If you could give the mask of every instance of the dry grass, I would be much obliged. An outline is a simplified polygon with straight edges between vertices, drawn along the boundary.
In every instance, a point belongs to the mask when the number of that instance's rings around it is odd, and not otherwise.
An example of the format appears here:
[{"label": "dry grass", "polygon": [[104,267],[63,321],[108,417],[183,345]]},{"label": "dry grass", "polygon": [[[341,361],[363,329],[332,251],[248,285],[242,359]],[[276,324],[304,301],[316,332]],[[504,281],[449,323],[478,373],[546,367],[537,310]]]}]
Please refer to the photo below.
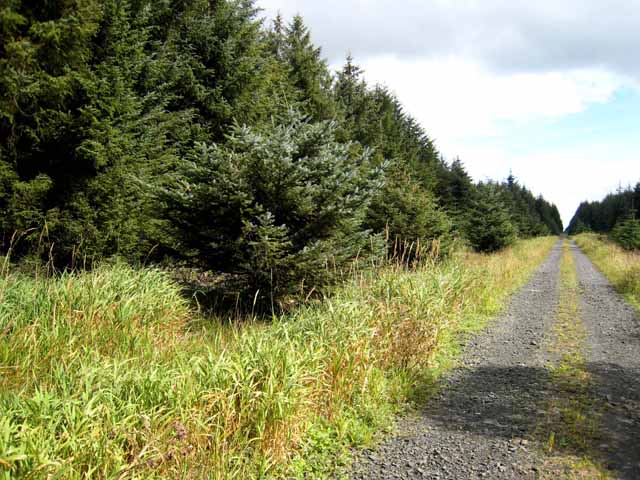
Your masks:
[{"label": "dry grass", "polygon": [[0,478],[147,478],[250,478],[287,475],[323,476],[342,447],[366,443],[416,387],[425,370],[439,368],[444,348],[461,330],[475,328],[499,310],[507,295],[523,283],[547,254],[555,239],[539,239],[519,243],[516,247],[492,256],[462,253],[445,262],[428,264],[412,270],[391,268],[360,275],[322,302],[301,308],[266,325],[250,321],[234,327],[214,319],[203,319],[190,309],[176,287],[162,272],[151,269],[135,270],[123,265],[107,266],[89,272],[42,279],[7,273],[0,283]]},{"label": "dry grass", "polygon": [[603,236],[592,234],[582,234],[575,237],[575,241],[612,283],[620,293],[624,295],[629,302],[633,304],[636,308],[640,309],[640,252],[628,251],[623,249]]}]

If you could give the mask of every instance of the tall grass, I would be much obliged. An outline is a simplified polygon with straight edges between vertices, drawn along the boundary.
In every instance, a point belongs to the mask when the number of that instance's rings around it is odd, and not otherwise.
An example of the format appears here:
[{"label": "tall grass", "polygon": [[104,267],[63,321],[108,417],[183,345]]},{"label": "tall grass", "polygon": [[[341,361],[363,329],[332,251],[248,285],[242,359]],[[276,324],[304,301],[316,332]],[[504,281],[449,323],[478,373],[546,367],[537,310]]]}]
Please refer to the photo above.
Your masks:
[{"label": "tall grass", "polygon": [[0,282],[0,478],[245,478],[326,473],[325,457],[332,458],[339,447],[367,443],[376,429],[385,424],[417,385],[425,371],[438,368],[443,347],[461,328],[497,312],[507,295],[522,284],[547,253],[554,239],[530,240],[494,256],[461,253],[447,261],[415,269],[389,268],[358,276],[328,298],[265,324],[254,320],[234,325],[200,317],[190,309],[177,287],[162,271],[117,265],[51,278],[36,278],[8,273]]},{"label": "tall grass", "polygon": [[625,250],[605,237],[594,234],[582,234],[575,237],[576,244],[581,248],[612,283],[617,290],[627,298],[636,308],[640,309],[640,252]]}]

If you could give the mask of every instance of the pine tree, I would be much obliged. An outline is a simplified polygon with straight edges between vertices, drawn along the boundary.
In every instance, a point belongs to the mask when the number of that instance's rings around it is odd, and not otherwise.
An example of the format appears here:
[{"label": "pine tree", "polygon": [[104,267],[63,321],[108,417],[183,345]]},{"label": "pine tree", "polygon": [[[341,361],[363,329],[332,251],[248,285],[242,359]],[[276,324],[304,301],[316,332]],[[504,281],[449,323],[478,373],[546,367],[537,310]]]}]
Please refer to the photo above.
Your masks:
[{"label": "pine tree", "polygon": [[385,187],[374,197],[368,212],[367,226],[375,232],[384,232],[387,237],[387,244],[390,255],[409,261],[428,255],[446,255],[452,242],[451,227],[450,222],[445,212],[440,209],[435,198],[431,192],[425,189],[406,172],[396,170],[392,170],[387,173]]},{"label": "pine tree", "polygon": [[236,127],[225,145],[208,146],[201,144],[184,165],[179,177],[185,179],[166,191],[167,213],[178,233],[180,252],[190,252],[194,262],[218,271],[242,274],[248,278],[250,287],[264,295],[280,296],[292,293],[300,293],[308,286],[322,287],[331,281],[336,268],[340,269],[359,256],[365,257],[372,245],[369,233],[363,227],[364,217],[371,198],[379,184],[379,174],[371,167],[366,153],[356,157],[350,155],[348,146],[334,142],[335,125],[328,122],[310,123],[298,113],[290,112],[287,118],[280,118],[275,124],[261,128]]},{"label": "pine tree", "polygon": [[315,120],[328,120],[334,116],[335,108],[330,95],[331,77],[326,61],[322,57],[321,48],[317,47],[312,43],[310,31],[304,23],[303,18],[297,14],[286,27],[284,33],[284,41],[283,58],[289,68],[289,80],[298,92],[300,100],[306,104],[306,111]]},{"label": "pine tree", "polygon": [[480,252],[491,252],[499,250],[513,243],[515,239],[515,230],[511,222],[509,213],[500,199],[500,195],[495,185],[491,184],[480,184],[477,197],[473,202],[468,214],[467,229],[467,236],[473,248]]},{"label": "pine tree", "polygon": [[629,217],[619,222],[614,228],[611,233],[611,238],[626,250],[636,250],[640,249],[640,221],[635,216],[635,212],[631,211]]},{"label": "pine tree", "polygon": [[88,95],[85,85],[91,78],[90,64],[93,52],[92,40],[99,28],[102,14],[99,1],[80,2],[11,2],[0,11],[0,120],[0,181],[3,185],[0,201],[0,214],[5,242],[14,231],[31,232],[30,238],[37,240],[45,226],[51,199],[59,194],[58,179],[77,171],[82,175],[92,170],[93,165],[78,157],[75,148],[87,138],[83,129],[82,108]]}]

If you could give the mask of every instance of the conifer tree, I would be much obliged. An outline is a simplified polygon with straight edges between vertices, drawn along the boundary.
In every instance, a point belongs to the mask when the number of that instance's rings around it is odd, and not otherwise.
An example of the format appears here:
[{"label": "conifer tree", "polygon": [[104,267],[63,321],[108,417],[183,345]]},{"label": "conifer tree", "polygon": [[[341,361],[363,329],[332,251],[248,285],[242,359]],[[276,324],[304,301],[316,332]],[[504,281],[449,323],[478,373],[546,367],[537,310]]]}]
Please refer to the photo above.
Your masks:
[{"label": "conifer tree", "polygon": [[90,63],[92,55],[92,39],[98,30],[101,19],[100,5],[96,0],[81,3],[71,2],[11,2],[0,11],[0,132],[0,173],[3,186],[0,201],[3,234],[4,240],[11,237],[13,231],[30,231],[35,239],[43,231],[51,199],[59,194],[58,180],[76,171],[81,175],[92,170],[93,165],[77,155],[75,149],[87,137],[83,130],[82,109],[84,101],[90,94],[85,85],[91,80]]},{"label": "conifer tree", "polygon": [[443,202],[448,206],[451,211],[455,213],[462,212],[470,202],[473,195],[473,187],[471,178],[467,172],[461,160],[457,157],[452,163],[449,169],[449,177],[441,190],[443,198]]},{"label": "conifer tree", "polygon": [[[340,268],[376,243],[371,241],[387,229],[393,238],[422,243],[451,238],[451,230],[473,238],[477,230],[465,224],[477,190],[459,158],[448,166],[425,131],[389,89],[365,84],[363,73],[350,56],[334,79],[301,16],[288,23],[279,15],[268,30],[263,28],[254,0],[182,0],[177,2],[142,0],[98,0],[35,2],[8,0],[0,11],[0,226],[5,243],[16,232],[30,232],[14,253],[33,254],[42,238],[55,246],[54,257],[60,266],[69,265],[75,253],[100,258],[117,255],[134,262],[154,252],[152,259],[188,259],[194,264],[247,277],[251,286],[281,294],[330,282],[330,263]],[[522,237],[561,229],[557,208],[520,186],[513,177],[492,187]],[[579,212],[588,216],[584,223],[595,230],[611,229],[635,203],[640,186],[607,199],[600,205],[588,204]]]},{"label": "conifer tree", "polygon": [[338,109],[342,120],[338,132],[339,138],[346,140],[352,140],[373,147],[372,142],[366,137],[371,129],[370,121],[373,116],[371,110],[373,104],[365,82],[362,77],[364,71],[355,64],[351,55],[349,55],[343,68],[337,74],[334,85],[334,93]]},{"label": "conifer tree", "polygon": [[272,126],[259,128],[236,127],[225,145],[199,145],[181,171],[175,187],[166,191],[167,212],[180,238],[179,252],[190,252],[194,262],[217,271],[245,274],[248,278],[250,286],[264,294],[279,296],[289,293],[300,293],[306,286],[319,287],[330,281],[336,269],[340,269],[359,256],[366,257],[372,246],[369,232],[363,228],[364,217],[371,198],[379,186],[379,173],[370,167],[367,153],[355,157],[349,153],[349,146],[334,142],[335,125],[329,122],[310,123],[298,113],[290,112],[287,118],[280,118]]},{"label": "conifer tree", "polygon": [[[28,231],[34,243],[40,243],[42,231],[55,247],[54,254],[64,265],[81,244],[80,253],[91,256],[122,255],[132,260],[146,255],[165,234],[151,193],[172,169],[177,158],[189,151],[195,141],[221,140],[234,119],[255,123],[270,116],[272,108],[261,70],[265,64],[260,28],[253,2],[193,0],[155,3],[148,1],[107,0],[86,2],[51,2],[31,6],[19,1],[3,11],[0,69],[2,86],[0,96],[0,184],[4,185],[0,200],[4,238],[10,238],[13,231]],[[30,242],[20,243],[28,251]]]},{"label": "conifer tree", "polygon": [[266,42],[269,50],[273,57],[283,63],[286,63],[285,56],[286,41],[285,32],[286,26],[285,21],[281,13],[278,13],[266,35]]},{"label": "conifer tree", "polygon": [[335,110],[330,94],[331,76],[326,62],[322,57],[321,48],[316,46],[312,43],[310,31],[300,15],[296,15],[283,31],[284,38],[283,59],[288,66],[289,80],[298,92],[300,101],[306,104],[306,111],[314,120],[328,120],[334,116]]},{"label": "conifer tree", "polygon": [[180,111],[189,110],[195,113],[194,120],[206,131],[206,137],[199,140],[220,142],[234,122],[251,124],[270,115],[269,102],[265,90],[265,69],[269,63],[266,58],[266,49],[254,0],[235,1],[231,0],[185,0],[178,2],[160,2],[152,8],[147,20],[154,44],[158,45],[158,61],[148,72],[147,84],[158,89],[169,101],[167,107],[168,111]]},{"label": "conifer tree", "polygon": [[610,233],[616,226],[633,216],[633,211],[638,211],[636,206],[640,198],[640,184],[635,187],[619,188],[617,192],[609,194],[602,201],[588,202],[581,203],[571,221],[567,230],[569,234],[575,234],[585,229],[600,233]]},{"label": "conifer tree", "polygon": [[636,250],[640,249],[640,220],[637,219],[635,215],[635,211],[631,211],[629,217],[619,222],[614,228],[611,233],[611,238],[626,250]]},{"label": "conifer tree", "polygon": [[435,198],[432,193],[423,187],[406,172],[396,169],[387,172],[385,185],[374,198],[369,209],[367,220],[367,226],[375,232],[385,232],[390,255],[409,261],[417,257],[433,254],[438,255],[445,255],[451,245],[452,238],[450,221],[444,211],[440,209]]},{"label": "conifer tree", "polygon": [[511,221],[509,213],[502,202],[498,190],[494,184],[479,184],[477,197],[473,202],[468,214],[467,229],[467,236],[474,249],[480,252],[491,252],[499,250],[513,243],[516,237],[516,232]]}]

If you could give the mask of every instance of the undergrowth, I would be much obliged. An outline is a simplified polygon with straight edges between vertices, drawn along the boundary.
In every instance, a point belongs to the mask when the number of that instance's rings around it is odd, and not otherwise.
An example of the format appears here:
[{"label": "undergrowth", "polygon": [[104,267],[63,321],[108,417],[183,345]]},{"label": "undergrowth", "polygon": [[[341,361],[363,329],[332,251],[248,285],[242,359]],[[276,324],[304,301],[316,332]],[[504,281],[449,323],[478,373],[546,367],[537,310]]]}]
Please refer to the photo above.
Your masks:
[{"label": "undergrowth", "polygon": [[548,253],[555,239],[527,240],[494,256],[460,253],[443,262],[425,265],[417,269],[388,268],[358,275],[323,301],[308,305],[266,323],[251,319],[234,323],[204,318],[194,312],[166,273],[152,268],[134,269],[124,265],[106,265],[88,272],[36,277],[8,272],[0,281],[0,479],[19,478],[146,478],[251,478],[289,476],[328,476],[349,446],[367,445],[414,392],[449,365],[456,354],[461,334],[478,328],[499,311],[507,295],[523,284]]}]

